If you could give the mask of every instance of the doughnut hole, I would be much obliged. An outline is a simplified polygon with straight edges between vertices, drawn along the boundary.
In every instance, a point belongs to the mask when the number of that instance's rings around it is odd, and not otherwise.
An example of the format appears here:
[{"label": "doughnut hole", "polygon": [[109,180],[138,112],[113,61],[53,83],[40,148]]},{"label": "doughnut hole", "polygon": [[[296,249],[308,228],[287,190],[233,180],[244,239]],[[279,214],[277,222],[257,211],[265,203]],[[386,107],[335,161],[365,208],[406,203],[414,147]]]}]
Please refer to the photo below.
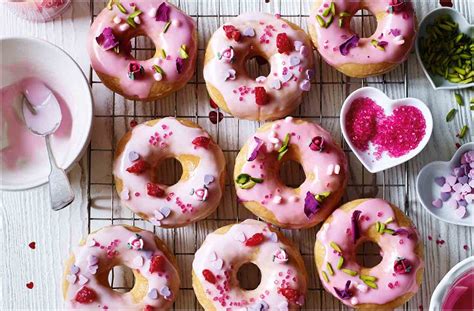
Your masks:
[{"label": "doughnut hole", "polygon": [[280,167],[279,171],[280,179],[287,187],[293,188],[297,188],[304,182],[306,178],[305,173],[302,166],[299,162],[289,159],[288,160],[284,160]]},{"label": "doughnut hole", "polygon": [[131,268],[123,265],[119,265],[113,267],[108,274],[108,285],[115,291],[122,293],[126,293],[131,291],[135,284],[135,277]]},{"label": "doughnut hole", "polygon": [[257,288],[260,284],[261,280],[261,272],[258,266],[250,262],[248,262],[242,265],[241,265],[237,272],[237,279],[239,283],[240,288],[244,290],[253,290]]},{"label": "doughnut hole", "polygon": [[377,28],[377,22],[376,17],[369,11],[364,9],[356,12],[351,19],[350,27],[353,32],[357,34],[362,38],[368,38],[374,34]]},{"label": "doughnut hole", "polygon": [[183,168],[181,162],[174,158],[167,158],[159,162],[153,173],[153,182],[169,186],[176,184],[181,179],[183,172]]},{"label": "doughnut hole", "polygon": [[155,54],[157,49],[154,43],[151,39],[151,38],[145,35],[138,35],[140,36],[133,37],[130,41],[131,46],[132,50],[131,53],[134,58],[138,60],[146,60],[152,58]]},{"label": "doughnut hole", "polygon": [[377,266],[382,260],[381,249],[378,244],[370,240],[366,240],[358,244],[356,248],[356,261],[361,267],[370,268]]},{"label": "doughnut hole", "polygon": [[256,56],[252,56],[247,59],[245,63],[245,69],[250,79],[254,80],[258,77],[262,76],[267,77],[270,73],[270,65],[267,59],[264,57],[257,55]]}]

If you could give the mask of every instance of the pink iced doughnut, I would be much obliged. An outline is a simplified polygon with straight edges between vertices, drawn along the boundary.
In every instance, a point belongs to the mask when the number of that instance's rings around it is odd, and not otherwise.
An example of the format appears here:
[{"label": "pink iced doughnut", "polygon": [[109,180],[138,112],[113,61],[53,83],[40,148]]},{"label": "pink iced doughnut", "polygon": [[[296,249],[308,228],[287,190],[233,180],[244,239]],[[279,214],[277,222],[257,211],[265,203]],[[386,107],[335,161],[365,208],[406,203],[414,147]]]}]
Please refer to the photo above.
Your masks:
[{"label": "pink iced doughnut", "polygon": [[[280,227],[295,229],[311,227],[324,220],[338,204],[345,190],[348,176],[347,160],[343,151],[333,140],[328,132],[317,124],[290,117],[284,119],[267,123],[257,130],[255,134],[250,137],[237,156],[234,171],[234,177],[237,195],[245,207],[264,220]],[[290,160],[300,163],[306,176],[305,181],[296,188],[286,186],[280,178],[279,170],[283,162]]]},{"label": "pink iced doughnut", "polygon": [[[310,90],[311,85],[313,58],[310,39],[304,31],[296,25],[277,16],[260,13],[246,13],[228,21],[214,33],[208,44],[205,57],[204,76],[207,88],[211,97],[220,108],[236,117],[251,120],[266,120],[284,117],[297,107],[301,101],[303,93]],[[255,79],[250,78],[245,67],[247,60],[257,56],[265,58],[272,68],[268,77],[262,76]]]},{"label": "pink iced doughnut", "polygon": [[[224,185],[225,159],[221,149],[212,139],[207,132],[191,121],[168,118],[157,119],[135,126],[131,131],[124,135],[118,144],[113,172],[117,191],[122,205],[129,208],[141,217],[150,221],[155,225],[165,227],[180,227],[206,217],[216,209],[219,204],[223,193]],[[183,172],[181,178],[176,184],[168,186],[156,182],[156,170],[163,161],[169,158],[174,158],[180,162]]]},{"label": "pink iced doughnut", "polygon": [[[151,232],[135,227],[123,225],[116,225],[102,228],[88,235],[78,246],[74,248],[70,257],[67,261],[63,278],[63,294],[68,309],[109,310],[142,310],[146,311],[159,310],[166,310],[171,308],[179,290],[180,279],[176,260],[162,241]],[[133,288],[129,292],[121,293],[112,289],[109,285],[108,279],[109,273],[114,267],[121,265],[127,266],[132,269],[135,279]]]},{"label": "pink iced doughnut", "polygon": [[[314,44],[326,62],[348,76],[355,77],[364,77],[382,74],[391,70],[402,62],[406,60],[412,48],[416,35],[416,21],[414,9],[412,3],[406,0],[379,0],[375,1],[361,0],[315,0],[308,22],[309,30]],[[377,18],[377,28],[373,35],[367,38],[360,38],[350,27],[352,17],[359,9],[367,9]]]},{"label": "pink iced doughnut", "polygon": [[[339,208],[327,219],[318,233],[315,248],[315,261],[322,283],[327,291],[347,305],[357,309],[384,310],[392,310],[399,307],[411,298],[417,291],[422,281],[424,264],[423,259],[423,245],[418,232],[409,218],[395,206],[381,199],[360,199],[346,203]],[[357,247],[367,241],[371,241],[378,244],[382,261],[373,267],[360,266],[356,260]]]},{"label": "pink iced doughnut", "polygon": [[[163,97],[181,88],[187,83],[194,73],[197,51],[197,39],[196,26],[193,19],[167,1],[155,0],[144,1],[138,0],[121,0],[119,1],[110,1],[106,8],[97,16],[89,31],[88,49],[92,66],[102,81],[107,87],[129,99],[148,101]],[[145,60],[137,60],[132,56],[130,40],[141,35],[148,36],[153,42],[156,48],[156,52],[152,58]]]}]

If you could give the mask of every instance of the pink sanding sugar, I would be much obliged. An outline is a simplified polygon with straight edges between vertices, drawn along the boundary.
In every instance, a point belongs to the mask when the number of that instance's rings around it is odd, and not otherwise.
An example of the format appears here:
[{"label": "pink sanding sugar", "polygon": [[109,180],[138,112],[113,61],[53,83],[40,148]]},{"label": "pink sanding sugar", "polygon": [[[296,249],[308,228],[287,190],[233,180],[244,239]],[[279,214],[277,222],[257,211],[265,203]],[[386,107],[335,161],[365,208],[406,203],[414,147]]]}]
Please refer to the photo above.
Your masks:
[{"label": "pink sanding sugar", "polygon": [[365,97],[354,99],[352,103],[346,118],[346,128],[352,143],[360,150],[367,151],[369,142],[372,142],[376,147],[375,157],[380,158],[382,153],[386,151],[392,157],[401,157],[417,147],[423,138],[426,132],[426,122],[422,113],[418,108],[411,106],[401,106],[396,108],[390,116],[385,116],[382,108],[375,103],[371,98]]}]

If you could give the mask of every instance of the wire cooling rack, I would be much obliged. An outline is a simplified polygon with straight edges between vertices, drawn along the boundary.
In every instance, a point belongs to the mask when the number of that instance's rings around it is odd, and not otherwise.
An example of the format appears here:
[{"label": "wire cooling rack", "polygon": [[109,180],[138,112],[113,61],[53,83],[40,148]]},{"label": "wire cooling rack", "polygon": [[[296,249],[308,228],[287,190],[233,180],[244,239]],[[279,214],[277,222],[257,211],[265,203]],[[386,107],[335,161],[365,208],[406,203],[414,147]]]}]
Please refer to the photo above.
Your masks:
[{"label": "wire cooling rack", "polygon": [[[91,68],[89,78],[95,101],[95,118],[91,144],[88,151],[87,195],[88,199],[88,232],[110,224],[128,224],[151,230],[167,243],[177,258],[181,271],[181,290],[174,306],[176,310],[200,308],[192,289],[191,278],[192,258],[207,234],[224,225],[255,217],[238,203],[232,180],[234,160],[243,142],[263,123],[240,120],[224,114],[221,121],[213,124],[208,113],[219,115],[219,111],[210,107],[202,72],[205,48],[212,33],[229,18],[244,12],[257,11],[278,14],[307,30],[306,24],[312,0],[176,0],[171,2],[193,17],[197,23],[199,43],[196,73],[186,87],[162,100],[148,103],[127,100],[107,89]],[[210,133],[222,148],[227,162],[227,174],[224,197],[217,211],[206,219],[183,228],[173,229],[162,229],[144,221],[126,208],[122,208],[114,187],[112,175],[112,164],[116,143],[129,128],[132,121],[140,122],[167,116],[172,116],[196,122]],[[409,191],[408,178],[408,163],[375,175],[368,173],[355,157],[343,140],[339,124],[339,112],[344,98],[357,88],[368,85],[376,87],[395,98],[408,96],[408,64],[404,64],[388,74],[378,77],[366,79],[351,79],[339,73],[324,62],[314,50],[316,77],[311,89],[293,116],[317,122],[330,131],[343,148],[349,160],[351,174],[347,193],[342,201],[365,197],[379,197],[384,198],[399,206],[408,214]],[[281,230],[297,243],[305,262],[310,281],[305,309],[339,309],[344,308],[337,300],[325,292],[316,274],[313,259],[313,247],[318,227],[306,230]],[[130,271],[122,267],[115,267],[109,277],[110,286],[119,291],[128,291],[133,285],[133,276]],[[360,10],[352,20],[352,28],[363,36],[368,36],[375,30],[376,22],[369,12]],[[144,59],[151,57],[156,49],[145,36],[132,39],[132,50],[135,58]],[[180,167],[174,162],[167,161],[160,169],[161,181],[169,184],[179,179]],[[296,164],[290,162],[283,170],[281,176],[288,185],[296,184],[305,176]],[[248,65],[248,71],[252,76],[266,75],[269,71],[268,65],[259,66],[253,59]],[[378,254],[372,247],[366,246],[359,251],[363,264],[369,264]],[[90,0],[91,22],[105,6],[105,1]],[[417,308],[406,304],[405,309]]]}]

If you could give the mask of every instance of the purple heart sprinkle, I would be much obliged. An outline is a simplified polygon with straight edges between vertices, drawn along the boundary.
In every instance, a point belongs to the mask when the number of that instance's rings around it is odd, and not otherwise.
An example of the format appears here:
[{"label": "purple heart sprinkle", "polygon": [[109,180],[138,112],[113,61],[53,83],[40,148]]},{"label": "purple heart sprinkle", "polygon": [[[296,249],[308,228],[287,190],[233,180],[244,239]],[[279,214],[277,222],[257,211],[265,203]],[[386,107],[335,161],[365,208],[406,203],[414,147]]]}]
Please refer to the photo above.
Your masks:
[{"label": "purple heart sprinkle", "polygon": [[292,56],[290,59],[290,64],[291,66],[295,66],[299,64],[300,64],[301,61],[299,57],[295,56]]},{"label": "purple heart sprinkle", "polygon": [[446,183],[446,179],[445,178],[441,176],[442,177],[437,177],[434,179],[435,183],[441,187]]},{"label": "purple heart sprinkle", "polygon": [[441,208],[443,203],[442,203],[441,199],[437,199],[432,202],[433,207],[440,208]]},{"label": "purple heart sprinkle", "polygon": [[171,292],[169,288],[170,287],[164,286],[160,289],[160,294],[165,297],[167,297],[171,296]]},{"label": "purple heart sprinkle", "polygon": [[442,192],[440,196],[441,200],[445,202],[448,201],[451,196],[451,193],[447,192]]},{"label": "purple heart sprinkle", "polygon": [[71,274],[75,274],[79,273],[80,269],[78,266],[74,265],[70,268],[70,272]]},{"label": "purple heart sprinkle", "polygon": [[215,181],[215,180],[214,176],[208,174],[204,176],[204,183],[205,185],[209,185]]},{"label": "purple heart sprinkle", "polygon": [[158,299],[159,295],[157,290],[156,288],[152,288],[148,294],[148,296],[149,298],[154,300]]},{"label": "purple heart sprinkle", "polygon": [[243,36],[248,37],[254,37],[255,35],[255,30],[251,27],[247,27],[242,33]]},{"label": "purple heart sprinkle", "polygon": [[306,76],[308,80],[312,80],[314,78],[315,74],[314,70],[313,69],[309,69],[307,70],[306,71]]},{"label": "purple heart sprinkle", "polygon": [[304,91],[309,91],[311,87],[311,84],[309,80],[304,80],[300,85],[300,89]]},{"label": "purple heart sprinkle", "polygon": [[168,206],[164,206],[160,208],[160,212],[165,218],[169,216],[171,212],[170,208]]}]

